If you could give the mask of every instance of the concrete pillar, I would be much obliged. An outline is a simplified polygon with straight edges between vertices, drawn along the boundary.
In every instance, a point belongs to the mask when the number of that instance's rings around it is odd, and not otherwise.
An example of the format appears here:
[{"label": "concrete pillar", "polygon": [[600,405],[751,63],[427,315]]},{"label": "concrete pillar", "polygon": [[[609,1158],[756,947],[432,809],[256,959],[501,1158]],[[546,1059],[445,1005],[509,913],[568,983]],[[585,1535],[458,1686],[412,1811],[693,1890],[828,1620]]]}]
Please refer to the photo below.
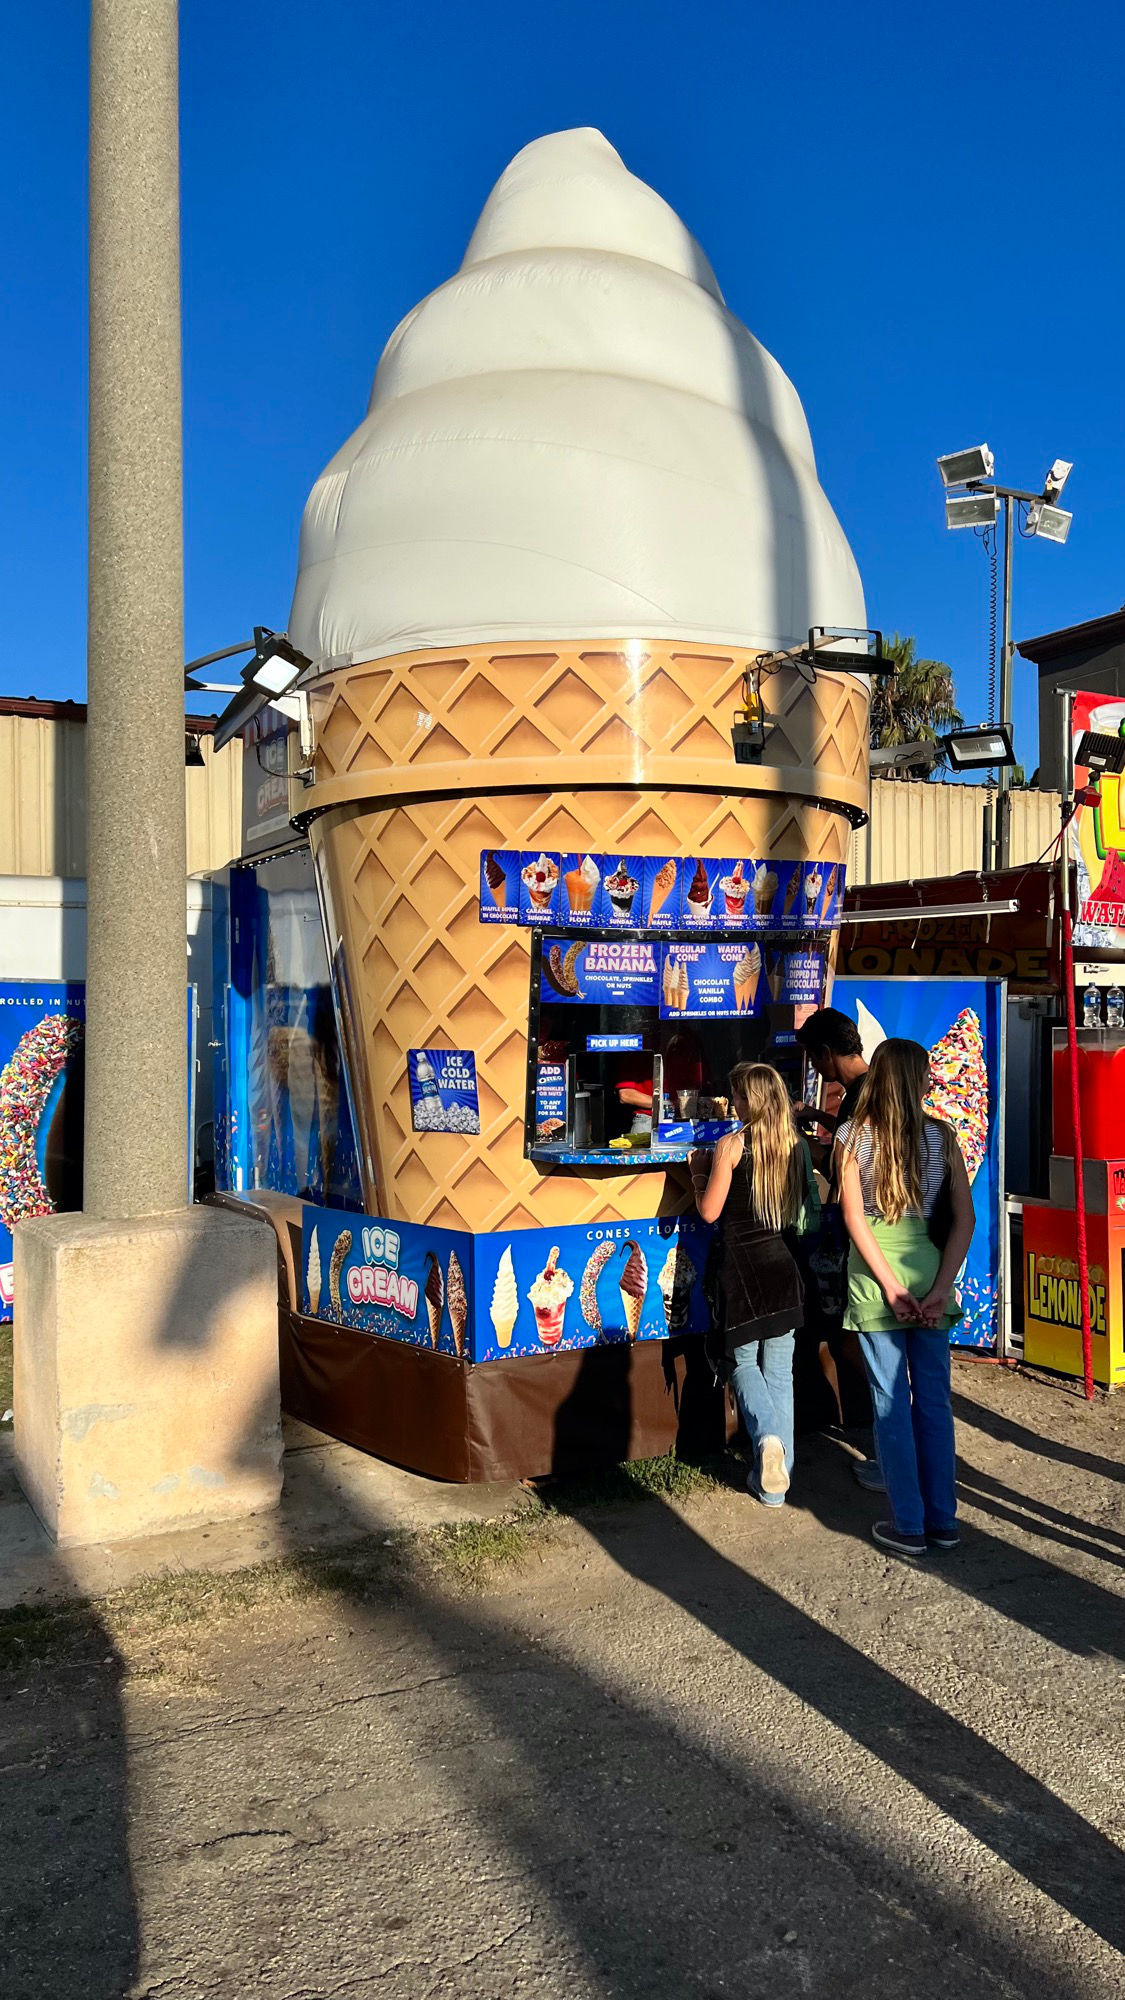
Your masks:
[{"label": "concrete pillar", "polygon": [[90,106],[89,359],[88,915],[85,1210],[96,1217],[140,1216],[176,1209],[187,1201],[186,1092],[177,1086],[186,1066],[186,1011],[183,627],[177,0],[91,0]]},{"label": "concrete pillar", "polygon": [[106,1540],[256,1511],[277,1503],[281,1485],[276,1239],[266,1224],[227,1211],[187,1207],[187,1086],[182,532],[176,0],[91,0],[88,909],[85,1212],[25,1222],[15,1231],[15,1442],[20,1481],[48,1530],[60,1543]]}]

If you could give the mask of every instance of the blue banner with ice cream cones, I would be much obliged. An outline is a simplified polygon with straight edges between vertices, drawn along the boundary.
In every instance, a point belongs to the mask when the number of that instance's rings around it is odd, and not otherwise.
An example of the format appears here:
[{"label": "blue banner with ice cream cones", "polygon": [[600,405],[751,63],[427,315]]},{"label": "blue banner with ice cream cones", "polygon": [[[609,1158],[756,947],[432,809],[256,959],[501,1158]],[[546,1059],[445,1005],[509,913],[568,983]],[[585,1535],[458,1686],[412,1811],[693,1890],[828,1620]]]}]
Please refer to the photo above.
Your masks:
[{"label": "blue banner with ice cream cones", "polygon": [[694,1214],[557,1228],[507,1231],[478,1235],[306,1206],[303,1211],[299,1310],[317,1319],[482,1363],[508,1356],[568,1351],[610,1343],[651,1340],[706,1330],[708,1316],[702,1281],[712,1230]]}]

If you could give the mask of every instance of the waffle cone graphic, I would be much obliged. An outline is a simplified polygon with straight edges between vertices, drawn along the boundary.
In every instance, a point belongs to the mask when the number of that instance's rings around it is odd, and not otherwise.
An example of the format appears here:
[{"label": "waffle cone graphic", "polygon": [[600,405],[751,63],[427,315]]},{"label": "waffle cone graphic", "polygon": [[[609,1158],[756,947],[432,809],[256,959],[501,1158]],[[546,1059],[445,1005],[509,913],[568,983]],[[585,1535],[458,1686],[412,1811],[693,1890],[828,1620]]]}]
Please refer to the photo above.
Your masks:
[{"label": "waffle cone graphic", "polygon": [[[300,804],[320,810],[308,829],[324,894],[344,1047],[356,1102],[365,1203],[374,1214],[479,1231],[649,1216],[660,1207],[664,1173],[606,1175],[596,1185],[562,1172],[545,1177],[522,1154],[530,979],[530,931],[479,923],[480,855],[487,848],[678,853],[715,861],[737,851],[843,864],[851,823],[816,795],[830,775],[834,794],[856,808],[866,797],[866,688],[849,677],[820,674],[811,689],[794,674],[785,720],[767,738],[767,762],[753,771],[758,793],[732,789],[747,782],[722,734],[751,654],[650,646],[642,672],[649,699],[639,699],[632,653],[608,643],[589,647],[467,649],[462,653],[401,656],[321,677],[310,690],[317,737],[314,783]],[[407,1049],[443,1045],[476,1051],[481,1135],[415,1134],[411,1128]],[[428,706],[434,725],[423,731],[416,718]]]},{"label": "waffle cone graphic", "polygon": [[[660,197],[635,180],[597,132],[551,134],[527,147],[493,190],[459,271],[412,312],[387,345],[365,422],[319,480],[306,510],[290,635],[320,670],[309,682],[313,784],[293,790],[316,860],[367,1207],[389,1218],[482,1232],[620,1221],[683,1209],[688,1197],[658,1166],[591,1179],[524,1158],[531,932],[480,920],[482,854],[596,855],[704,863],[714,881],[731,858],[843,864],[853,815],[867,810],[868,685],[859,675],[823,670],[810,686],[788,665],[768,677],[769,730],[759,764],[734,762],[730,724],[761,653],[796,643],[818,619],[861,628],[866,616],[855,561],[817,480],[805,413],[782,370],[728,311],[704,254]],[[475,1052],[481,1133],[413,1133],[406,1052],[435,1045]],[[627,546],[607,552],[606,522],[629,519]],[[778,467],[797,504],[775,515]],[[761,409],[747,409],[745,383],[768,382]],[[679,878],[658,871],[654,907]],[[481,422],[500,394],[505,421]]]}]

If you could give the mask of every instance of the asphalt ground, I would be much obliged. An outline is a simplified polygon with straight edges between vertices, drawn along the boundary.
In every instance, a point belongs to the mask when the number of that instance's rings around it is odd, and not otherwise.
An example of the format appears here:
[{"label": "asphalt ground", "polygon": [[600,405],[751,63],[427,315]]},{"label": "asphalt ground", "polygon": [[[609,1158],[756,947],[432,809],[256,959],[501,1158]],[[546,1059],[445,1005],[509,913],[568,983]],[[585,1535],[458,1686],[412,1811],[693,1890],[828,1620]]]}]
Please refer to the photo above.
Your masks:
[{"label": "asphalt ground", "polygon": [[211,1996],[405,2000],[581,2000],[935,1996],[1110,1996],[1123,1990],[1125,1781],[1125,1510],[1119,1405],[1085,1406],[1068,1387],[961,1363],[955,1370],[965,1532],[959,1553],[907,1566],[869,1543],[878,1503],[857,1489],[840,1439],[801,1442],[791,1506],[769,1513],[729,1484],[631,1502],[564,1491],[508,1528],[380,1534],[231,1577],[160,1580],[112,1597],[0,1618],[0,1991],[7,2000],[211,2000]]}]

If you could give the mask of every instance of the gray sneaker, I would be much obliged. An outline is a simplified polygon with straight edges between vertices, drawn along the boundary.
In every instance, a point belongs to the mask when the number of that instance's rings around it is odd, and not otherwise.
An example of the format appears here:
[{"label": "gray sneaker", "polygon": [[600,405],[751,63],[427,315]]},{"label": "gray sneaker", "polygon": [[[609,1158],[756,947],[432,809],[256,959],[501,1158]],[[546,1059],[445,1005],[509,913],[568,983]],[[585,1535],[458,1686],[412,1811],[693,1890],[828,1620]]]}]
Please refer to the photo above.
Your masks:
[{"label": "gray sneaker", "polygon": [[865,1491],[882,1493],[886,1491],[885,1483],[878,1460],[874,1458],[853,1461],[852,1468],[853,1476],[857,1482]]}]

